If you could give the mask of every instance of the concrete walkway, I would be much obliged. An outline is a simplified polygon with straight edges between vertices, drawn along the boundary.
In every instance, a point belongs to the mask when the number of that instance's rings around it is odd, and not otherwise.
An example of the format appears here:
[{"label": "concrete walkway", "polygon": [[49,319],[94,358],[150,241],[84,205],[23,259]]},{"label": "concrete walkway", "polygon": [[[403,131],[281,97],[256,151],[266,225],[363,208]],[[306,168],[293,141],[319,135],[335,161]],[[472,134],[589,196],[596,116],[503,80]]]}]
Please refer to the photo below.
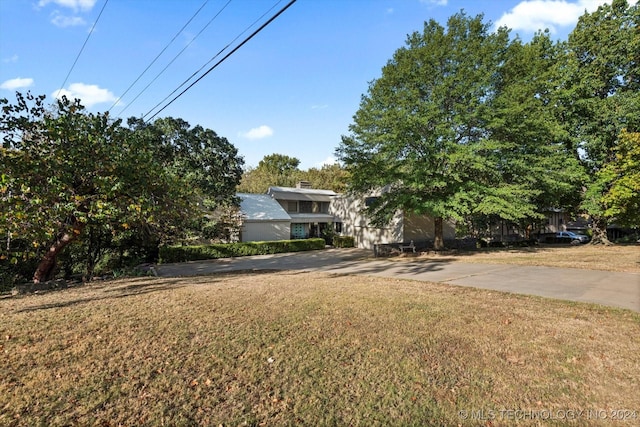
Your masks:
[{"label": "concrete walkway", "polygon": [[450,284],[576,301],[594,303],[640,311],[640,273],[626,273],[590,270],[527,266],[466,263],[451,258],[439,260],[396,261],[371,257],[371,251],[356,249],[330,249],[317,251],[256,256],[160,265],[155,267],[158,276],[168,277],[212,274],[237,270],[291,270],[314,271],[336,274],[367,275],[446,283]]}]

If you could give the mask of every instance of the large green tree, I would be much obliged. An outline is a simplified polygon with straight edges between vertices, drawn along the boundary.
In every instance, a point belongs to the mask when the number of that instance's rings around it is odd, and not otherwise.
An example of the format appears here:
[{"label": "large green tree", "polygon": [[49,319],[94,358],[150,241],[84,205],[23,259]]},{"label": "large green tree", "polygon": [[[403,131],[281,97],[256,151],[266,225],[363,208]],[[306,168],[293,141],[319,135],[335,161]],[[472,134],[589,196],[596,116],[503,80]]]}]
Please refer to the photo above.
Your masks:
[{"label": "large green tree", "polygon": [[[226,157],[216,162],[210,159],[215,149],[206,149],[215,134],[197,127],[190,155],[175,155],[178,151],[159,129],[139,126],[127,129],[119,120],[111,120],[107,114],[89,114],[79,102],[64,98],[51,107],[44,105],[44,97],[18,94],[15,105],[3,98],[0,129],[3,139],[0,160],[0,232],[7,237],[7,244],[3,248],[3,256],[22,263],[29,256],[39,259],[33,275],[34,282],[49,280],[55,272],[56,259],[73,242],[98,236],[116,237],[133,231],[148,230],[165,237],[177,234],[202,211],[198,207],[203,191],[232,191],[239,179],[241,169],[232,167],[237,163],[234,150],[228,150],[234,161],[228,166]],[[222,171],[236,177],[216,188],[217,170],[210,169],[213,179],[195,169],[218,163]],[[20,242],[20,253],[13,252],[12,240]]]},{"label": "large green tree", "polygon": [[640,228],[640,133],[630,133],[624,130],[620,136],[617,144],[612,153],[613,160],[609,161],[596,175],[594,181],[584,196],[587,201],[591,198],[595,199],[592,203],[596,203],[604,209],[602,215],[608,220],[613,220],[619,225],[635,228]]},{"label": "large green tree", "polygon": [[573,137],[576,152],[582,160],[589,178],[586,184],[585,198],[582,205],[593,220],[593,243],[608,243],[606,232],[607,222],[611,218],[607,213],[606,195],[609,191],[609,183],[603,181],[601,170],[616,159],[617,148],[624,128],[631,133],[640,131],[640,4],[631,5],[624,0],[615,0],[610,4],[604,4],[594,12],[583,15],[568,39],[568,55],[563,65],[565,69],[565,79],[559,86],[563,108],[567,111],[566,120],[567,126]]},{"label": "large green tree", "polygon": [[442,248],[442,223],[444,219],[465,220],[474,215],[491,216],[516,221],[539,216],[539,202],[551,203],[557,196],[551,194],[554,186],[565,166],[565,146],[557,141],[561,136],[551,114],[546,113],[549,87],[536,78],[539,72],[548,73],[554,48],[542,33],[530,47],[510,41],[508,31],[504,27],[493,33],[480,15],[472,18],[460,12],[449,19],[446,29],[433,20],[426,23],[422,32],[413,33],[382,70],[382,76],[371,83],[350,128],[350,135],[344,136],[336,152],[350,174],[349,188],[354,194],[363,195],[379,192],[379,197],[366,210],[375,225],[385,224],[397,210],[434,216],[435,220],[435,248]]},{"label": "large green tree", "polygon": [[250,168],[245,171],[238,189],[239,192],[261,194],[266,192],[270,186],[286,186],[293,187],[301,181],[308,181],[313,188],[332,190],[339,193],[345,192],[348,174],[344,168],[336,163],[306,170],[299,169],[300,159],[280,154],[272,154],[264,157],[256,168]]},{"label": "large green tree", "polygon": [[157,120],[151,123],[146,123],[139,119],[129,118],[128,126],[152,139],[159,154],[157,160],[161,162],[164,168],[170,170],[184,180],[189,187],[193,188],[208,207],[214,207],[232,202],[236,187],[242,175],[243,159],[238,155],[237,148],[230,143],[227,139],[218,135],[213,130],[204,128],[200,125],[192,126],[185,120],[170,117]]},{"label": "large green tree", "polygon": [[309,182],[313,188],[331,190],[337,193],[343,193],[347,191],[348,173],[342,166],[337,163],[323,165],[319,168],[311,168],[300,173],[300,179]]},{"label": "large green tree", "polygon": [[300,179],[299,175],[301,171],[299,168],[300,160],[296,158],[281,154],[274,153],[263,158],[255,168],[250,168],[243,174],[241,182],[238,187],[238,191],[243,192],[260,194],[266,192],[270,186],[284,186],[293,187]]}]

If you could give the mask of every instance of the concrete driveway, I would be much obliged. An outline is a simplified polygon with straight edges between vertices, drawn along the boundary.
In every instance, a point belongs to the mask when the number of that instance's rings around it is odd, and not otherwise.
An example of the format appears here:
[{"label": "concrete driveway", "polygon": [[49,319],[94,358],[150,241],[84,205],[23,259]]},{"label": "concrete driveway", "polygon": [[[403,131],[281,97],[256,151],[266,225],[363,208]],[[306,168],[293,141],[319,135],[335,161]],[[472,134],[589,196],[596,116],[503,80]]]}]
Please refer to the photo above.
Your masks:
[{"label": "concrete driveway", "polygon": [[527,266],[466,263],[452,259],[432,260],[398,261],[371,257],[371,251],[356,249],[330,249],[326,250],[233,258],[161,265],[154,267],[158,276],[168,277],[212,274],[237,270],[290,270],[313,271],[337,274],[367,275],[436,282],[583,302],[594,303],[640,311],[640,274],[574,269]]}]

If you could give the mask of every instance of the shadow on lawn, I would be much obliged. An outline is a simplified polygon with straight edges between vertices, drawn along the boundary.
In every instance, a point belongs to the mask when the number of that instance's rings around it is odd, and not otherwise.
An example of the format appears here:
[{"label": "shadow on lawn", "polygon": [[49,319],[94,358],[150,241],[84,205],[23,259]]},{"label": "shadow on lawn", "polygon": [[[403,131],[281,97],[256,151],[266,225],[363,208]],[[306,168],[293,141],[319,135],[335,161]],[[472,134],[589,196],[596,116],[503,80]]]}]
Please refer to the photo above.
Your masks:
[{"label": "shadow on lawn", "polygon": [[[201,276],[166,278],[160,278],[150,277],[125,279],[126,284],[118,284],[123,280],[111,281],[106,281],[99,283],[91,282],[84,289],[92,296],[27,307],[16,311],[19,312],[27,312],[68,307],[98,301],[125,298],[158,292],[169,291],[195,285],[210,285],[221,282],[228,277],[246,274],[251,275],[273,273],[273,270],[265,270],[259,271],[252,270],[248,271],[236,271],[207,276]],[[62,291],[64,289],[52,289],[45,292],[49,294]],[[75,286],[76,289],[82,289],[82,286]]]}]

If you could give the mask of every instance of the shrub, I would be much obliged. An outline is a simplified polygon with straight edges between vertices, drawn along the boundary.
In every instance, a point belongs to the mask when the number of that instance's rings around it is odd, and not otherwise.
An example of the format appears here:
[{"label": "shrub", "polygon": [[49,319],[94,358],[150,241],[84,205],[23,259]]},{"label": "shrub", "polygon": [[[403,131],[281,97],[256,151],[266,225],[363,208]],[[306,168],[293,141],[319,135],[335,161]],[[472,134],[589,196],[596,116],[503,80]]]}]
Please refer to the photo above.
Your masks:
[{"label": "shrub", "polygon": [[180,262],[233,257],[270,254],[311,250],[324,249],[325,245],[324,239],[320,238],[313,239],[273,241],[202,245],[194,246],[165,246],[160,248],[159,259],[159,263],[165,263]]},{"label": "shrub", "polygon": [[333,239],[332,243],[334,247],[339,248],[355,247],[355,240],[353,236],[334,236]]}]

